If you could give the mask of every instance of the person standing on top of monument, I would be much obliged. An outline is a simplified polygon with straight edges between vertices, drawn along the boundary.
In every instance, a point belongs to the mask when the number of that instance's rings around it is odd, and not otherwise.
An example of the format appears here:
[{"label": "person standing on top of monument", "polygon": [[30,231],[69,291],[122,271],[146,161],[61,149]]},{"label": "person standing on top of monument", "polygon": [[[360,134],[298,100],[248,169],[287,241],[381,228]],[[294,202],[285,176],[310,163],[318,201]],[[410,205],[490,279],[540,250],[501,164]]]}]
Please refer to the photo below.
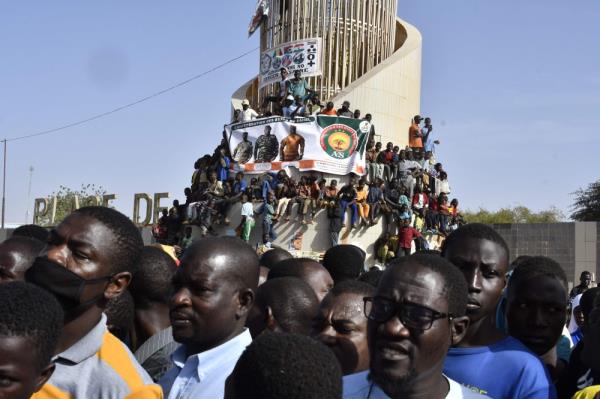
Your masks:
[{"label": "person standing on top of monument", "polygon": [[348,101],[344,101],[341,108],[337,110],[337,115],[340,116],[344,117],[353,118],[354,116],[353,112],[349,109],[350,105],[350,102]]},{"label": "person standing on top of monument", "polygon": [[256,163],[269,162],[276,158],[278,151],[278,142],[277,137],[271,134],[272,129],[270,125],[266,125],[264,129],[264,134],[260,135],[256,141],[254,151],[254,158]]},{"label": "person standing on top of monument", "polygon": [[472,223],[464,226],[451,233],[445,241],[442,248],[442,256],[453,264],[463,275],[468,287],[467,304],[467,313],[470,323],[464,338],[450,349],[444,365],[444,373],[455,380],[495,399],[529,398],[544,399],[556,398],[556,393],[548,374],[539,358],[532,353],[519,341],[511,336],[507,336],[496,327],[496,309],[506,284],[506,273],[508,269],[509,250],[507,244],[497,232],[487,225]]},{"label": "person standing on top of monument", "polygon": [[330,101],[326,103],[326,107],[319,113],[320,115],[335,116],[337,115],[337,112],[334,107],[334,103]]},{"label": "person standing on top of monument", "polygon": [[424,121],[424,125],[421,130],[422,136],[423,134],[422,140],[424,147],[425,152],[435,153],[435,145],[440,144],[439,140],[435,140],[433,133],[433,127],[431,123],[431,118],[427,117]]},{"label": "person standing on top of monument", "polygon": [[582,294],[589,289],[591,284],[592,278],[592,274],[588,271],[583,271],[580,275],[580,284],[574,287],[573,288],[570,293],[569,296],[570,299],[575,298],[577,295]]},{"label": "person standing on top of monument", "polygon": [[409,129],[409,147],[414,151],[421,151],[423,148],[423,140],[422,142],[423,135],[420,126],[420,122],[424,119],[420,116],[416,115],[413,119],[412,123]]},{"label": "person standing on top of monument", "polygon": [[258,114],[254,109],[250,108],[250,104],[248,99],[244,99],[242,102],[242,110],[240,120],[242,122],[247,122],[256,119],[258,116]]},{"label": "person standing on top of monument", "polygon": [[287,83],[287,92],[295,98],[300,98],[303,102],[310,98],[312,92],[313,92],[310,88],[306,79],[301,77],[301,70],[294,70],[294,78],[289,80]]},{"label": "person standing on top of monument", "polygon": [[281,105],[283,101],[287,95],[287,87],[288,77],[289,73],[287,68],[281,66],[280,71],[280,75],[281,79],[278,83],[278,88],[277,95],[265,97],[264,102],[263,100],[262,108],[266,107],[270,101]]}]

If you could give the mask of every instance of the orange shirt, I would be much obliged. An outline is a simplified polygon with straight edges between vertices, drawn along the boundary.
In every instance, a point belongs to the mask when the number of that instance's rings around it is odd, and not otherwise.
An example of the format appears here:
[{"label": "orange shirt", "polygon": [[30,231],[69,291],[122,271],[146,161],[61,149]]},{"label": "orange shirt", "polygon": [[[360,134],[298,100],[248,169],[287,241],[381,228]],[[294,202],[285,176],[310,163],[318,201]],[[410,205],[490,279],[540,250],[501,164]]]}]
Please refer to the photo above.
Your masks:
[{"label": "orange shirt", "polygon": [[421,131],[419,125],[415,123],[412,123],[409,129],[409,147],[413,148],[418,147],[416,148],[421,148],[423,147],[422,138],[416,135],[421,133]]},{"label": "orange shirt", "polygon": [[323,112],[322,110],[321,114],[326,115],[333,116],[337,116],[337,112],[333,107],[331,110],[323,109]]}]

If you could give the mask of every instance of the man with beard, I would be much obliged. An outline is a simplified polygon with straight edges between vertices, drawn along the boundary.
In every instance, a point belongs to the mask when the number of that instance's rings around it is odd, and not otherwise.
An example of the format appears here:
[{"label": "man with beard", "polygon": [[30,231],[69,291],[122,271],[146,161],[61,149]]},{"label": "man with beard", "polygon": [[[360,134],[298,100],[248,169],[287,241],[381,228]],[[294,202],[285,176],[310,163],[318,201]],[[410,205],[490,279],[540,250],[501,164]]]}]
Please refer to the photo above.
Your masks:
[{"label": "man with beard", "polygon": [[506,284],[506,274],[508,267],[509,251],[505,242],[499,234],[489,226],[474,223],[466,225],[453,232],[446,240],[442,249],[442,256],[448,260],[463,274],[468,286],[467,316],[470,320],[470,325],[463,340],[449,350],[444,367],[444,373],[455,380],[495,399],[524,398],[555,398],[556,394],[551,381],[540,359],[528,350],[523,344],[513,337],[504,335],[495,325],[496,308]]},{"label": "man with beard", "polygon": [[258,257],[252,247],[235,237],[212,237],[197,240],[187,250],[173,279],[174,292],[170,301],[170,316],[174,340],[182,344],[171,356],[175,366],[159,381],[168,399],[215,398],[223,398],[225,380],[233,369],[239,357],[252,340],[250,333],[245,327],[246,319],[254,301],[259,275]]},{"label": "man with beard", "polygon": [[467,285],[459,271],[438,255],[418,254],[393,260],[385,271],[374,297],[365,298],[365,313],[368,318],[368,340],[370,356],[370,370],[344,377],[344,399],[423,398],[464,398],[473,399],[483,397],[445,376],[442,372],[445,357],[450,345],[458,343],[466,332],[469,321],[465,314],[467,299]]},{"label": "man with beard", "polygon": [[63,331],[59,339],[55,360],[56,368],[50,379],[33,398],[38,399],[62,398],[85,399],[91,398],[112,399],[151,399],[164,397],[159,386],[152,384],[152,380],[135,359],[127,347],[107,330],[107,317],[102,313],[108,301],[121,295],[127,288],[130,282],[143,246],[142,238],[137,228],[125,215],[106,207],[85,207],[74,212],[62,221],[51,233],[48,246],[41,257],[37,259],[25,275],[27,281],[42,287],[54,295],[61,305],[65,314]]},{"label": "man with beard", "polygon": [[278,141],[276,137],[270,133],[272,129],[270,125],[266,125],[264,129],[264,134],[259,136],[256,141],[254,151],[254,158],[256,163],[270,162],[275,159],[278,153]]},{"label": "man with beard", "polygon": [[233,157],[234,161],[240,164],[244,164],[248,162],[252,156],[253,150],[253,146],[252,142],[248,140],[248,132],[242,132],[242,141],[238,144],[234,150]]}]

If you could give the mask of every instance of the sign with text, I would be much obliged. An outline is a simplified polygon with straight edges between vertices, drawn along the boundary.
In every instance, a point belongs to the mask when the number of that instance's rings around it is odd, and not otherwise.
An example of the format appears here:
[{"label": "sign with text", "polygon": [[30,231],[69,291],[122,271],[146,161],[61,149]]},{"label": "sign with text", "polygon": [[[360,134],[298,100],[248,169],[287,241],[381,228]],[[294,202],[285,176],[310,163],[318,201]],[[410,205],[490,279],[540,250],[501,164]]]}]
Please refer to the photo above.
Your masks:
[{"label": "sign with text", "polygon": [[281,78],[280,71],[282,67],[287,68],[292,77],[295,70],[300,70],[303,77],[317,76],[322,74],[322,58],[321,51],[322,47],[320,38],[307,39],[285,43],[277,47],[266,50],[261,54],[259,78],[259,89],[267,85],[279,82]]},{"label": "sign with text", "polygon": [[280,170],[290,165],[301,171],[311,170],[340,175],[345,175],[352,172],[362,176],[365,172],[365,154],[366,144],[371,127],[369,121],[342,117],[320,115],[304,118],[291,119],[282,117],[263,118],[243,123],[237,123],[225,126],[231,155],[233,159],[232,168],[249,173],[258,173]]}]

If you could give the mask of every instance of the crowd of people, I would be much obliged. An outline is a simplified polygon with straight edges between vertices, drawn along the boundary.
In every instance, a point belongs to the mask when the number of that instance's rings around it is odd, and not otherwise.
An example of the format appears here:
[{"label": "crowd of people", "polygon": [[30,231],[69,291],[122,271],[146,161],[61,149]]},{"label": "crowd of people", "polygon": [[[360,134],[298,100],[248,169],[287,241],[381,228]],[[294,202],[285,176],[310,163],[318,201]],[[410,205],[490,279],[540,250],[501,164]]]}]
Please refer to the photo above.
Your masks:
[{"label": "crowd of people", "polygon": [[[13,399],[80,398],[143,399],[150,398],[352,399],[395,398],[592,398],[600,392],[600,288],[591,288],[591,273],[583,272],[580,284],[569,293],[566,274],[556,261],[542,256],[522,256],[512,261],[506,242],[492,227],[469,223],[449,233],[440,252],[427,250],[391,260],[386,269],[365,270],[365,252],[353,245],[337,245],[327,250],[322,261],[294,257],[282,248],[273,248],[259,257],[254,249],[238,237],[205,237],[192,242],[178,263],[158,245],[144,246],[140,232],[126,216],[111,208],[89,207],[76,210],[51,231],[32,225],[20,227],[0,247],[0,397]],[[566,329],[570,298],[578,297],[580,341],[574,346]]]},{"label": "crowd of people", "polygon": [[[370,113],[364,116],[372,127],[365,153],[367,169],[364,176],[351,175],[343,180],[305,172],[295,179],[284,170],[246,177],[243,172],[232,172],[234,163],[286,156],[267,128],[254,150],[244,139],[231,154],[226,138],[212,153],[197,160],[185,200],[165,209],[153,231],[157,243],[144,246],[139,230],[125,215],[106,207],[85,207],[74,211],[50,231],[35,225],[22,226],[0,245],[0,398],[23,399],[193,399],[358,399],[401,398],[590,399],[600,395],[600,288],[591,288],[592,273],[582,272],[580,284],[569,293],[567,277],[559,264],[547,257],[525,255],[511,261],[508,245],[493,228],[480,224],[464,224],[441,163],[436,162],[432,120],[416,115],[408,131],[408,147],[378,142]],[[298,72],[291,80],[283,68],[278,92],[264,101],[260,115],[245,99],[234,120],[242,123],[274,112],[291,118],[315,114],[361,119],[361,112],[346,102],[336,111],[333,103],[322,104]],[[328,217],[331,245],[320,261],[297,257],[274,244],[276,223],[313,224],[320,211]],[[365,252],[357,246],[338,243],[341,229],[369,229],[382,220],[383,232],[373,248],[380,267],[367,268]],[[217,236],[215,225],[230,225],[231,208],[239,202],[241,221],[235,228],[236,236]],[[259,254],[250,241],[257,217],[261,217],[263,250]],[[435,233],[444,239],[440,251],[430,250],[423,236]]]},{"label": "crowd of people", "polygon": [[[233,204],[241,203],[241,222],[235,229],[238,236],[248,243],[251,238],[251,233],[258,223],[262,228],[261,243],[269,248],[277,237],[274,227],[278,224],[296,222],[306,225],[313,224],[318,213],[327,216],[330,234],[330,247],[339,244],[342,229],[367,229],[383,220],[383,233],[375,244],[377,259],[383,266],[396,257],[411,253],[415,249],[427,249],[428,244],[423,235],[438,234],[443,237],[464,223],[458,208],[460,203],[457,198],[450,199],[451,190],[447,173],[440,162],[436,161],[435,147],[441,142],[434,135],[431,119],[415,115],[408,131],[408,146],[401,148],[388,141],[383,149],[382,142],[378,141],[371,114],[366,114],[364,118],[371,126],[365,152],[366,172],[364,176],[352,175],[326,179],[323,174],[303,172],[296,179],[284,170],[247,176],[235,166],[250,159],[272,159],[278,155],[284,160],[284,143],[280,144],[267,126],[253,148],[245,133],[236,148],[231,150],[225,137],[211,155],[204,155],[195,162],[190,187],[185,188],[186,203],[174,202],[172,208],[164,211],[155,229],[157,241],[171,245],[185,246],[190,243],[186,225],[200,226],[200,236],[215,234],[214,225],[229,225],[229,213]],[[311,113],[362,119],[360,110],[351,110],[347,101],[336,111],[332,102],[323,107],[298,72],[292,80],[287,80],[287,71],[282,68],[282,93],[292,89],[294,96],[308,102]],[[242,108],[236,112],[235,120],[241,122],[273,115],[270,111],[258,114],[245,99]],[[265,103],[283,104],[280,97],[268,97]],[[306,92],[300,94],[298,87],[304,88]],[[290,117],[301,116],[294,112]]]}]

